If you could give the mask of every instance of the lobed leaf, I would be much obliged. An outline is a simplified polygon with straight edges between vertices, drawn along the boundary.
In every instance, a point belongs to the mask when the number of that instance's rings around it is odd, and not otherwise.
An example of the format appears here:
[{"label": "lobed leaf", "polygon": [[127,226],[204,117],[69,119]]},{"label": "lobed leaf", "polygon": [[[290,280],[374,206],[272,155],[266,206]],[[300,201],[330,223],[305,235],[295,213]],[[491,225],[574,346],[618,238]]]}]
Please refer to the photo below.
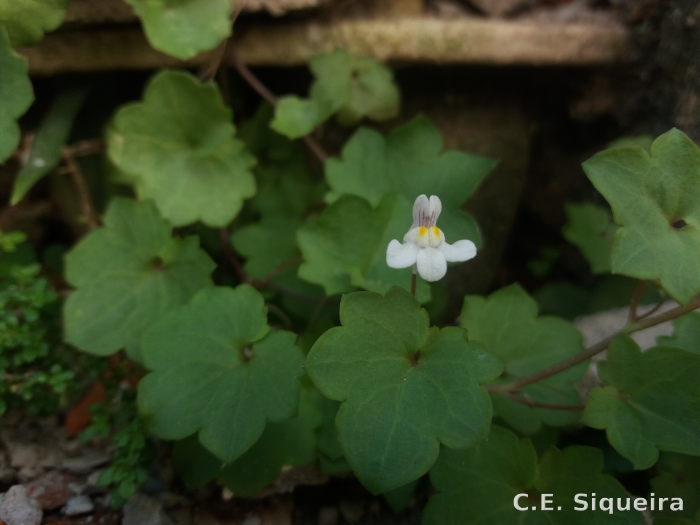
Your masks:
[{"label": "lobed leaf", "polygon": [[[528,375],[583,351],[581,335],[571,323],[551,316],[538,316],[537,304],[519,285],[515,284],[496,291],[487,298],[479,296],[466,296],[459,323],[467,330],[467,337],[470,342],[481,345],[504,363],[504,372],[498,382],[511,381]],[[574,411],[533,408],[507,398],[499,394],[493,394],[494,411],[510,425],[524,433],[535,433],[542,424],[555,425],[571,424],[578,419],[578,414]],[[567,405],[577,405],[581,403],[575,385],[585,372],[586,364],[581,364],[545,380],[529,385],[523,389],[524,396],[538,402]]]},{"label": "lobed leaf", "polygon": [[51,31],[57,28],[63,20],[69,0],[10,0],[0,2],[0,24],[6,27],[12,46],[25,46],[37,43],[43,38],[45,32]]},{"label": "lobed leaf", "polygon": [[234,4],[229,0],[126,0],[141,20],[148,40],[155,49],[184,60],[192,58],[199,53],[214,48],[231,34],[231,16]]},{"label": "lobed leaf", "polygon": [[138,359],[141,336],[146,329],[171,310],[187,302],[198,290],[211,285],[210,275],[215,265],[200,248],[197,237],[178,239],[171,237],[171,226],[161,217],[151,202],[141,203],[122,198],[114,198],[104,217],[105,226],[87,234],[66,256],[65,279],[76,289],[66,301],[63,314],[66,341],[87,352],[99,355],[109,355],[124,347],[132,358]]},{"label": "lobed leaf", "polygon": [[386,492],[411,482],[427,472],[437,458],[440,443],[455,447],[466,447],[487,436],[491,415],[489,396],[479,384],[498,375],[501,366],[477,346],[467,343],[462,330],[457,328],[430,329],[427,314],[407,292],[394,287],[384,296],[369,292],[357,292],[343,297],[340,309],[341,326],[330,329],[317,340],[307,358],[307,372],[321,392],[332,400],[342,401],[336,420],[339,438],[347,460],[360,481],[373,492]]},{"label": "lobed leaf", "polygon": [[615,236],[612,249],[612,271],[641,279],[656,280],[676,299],[684,303],[700,292],[700,274],[697,270],[697,262],[700,258],[700,149],[678,129],[673,129],[656,139],[648,150],[638,146],[609,149],[594,156],[583,164],[584,170],[591,181],[609,202],[620,227]]},{"label": "lobed leaf", "polygon": [[152,327],[143,337],[143,362],[151,372],[140,382],[138,395],[139,407],[154,434],[164,439],[182,439],[196,432],[202,445],[224,462],[230,462],[240,457],[261,437],[267,421],[281,421],[294,415],[298,405],[299,385],[304,359],[302,352],[295,346],[295,335],[285,331],[269,332],[263,297],[249,285],[243,285],[236,288],[212,287],[200,291],[189,303],[174,311]]},{"label": "lobed leaf", "polygon": [[[525,524],[578,524],[583,525],[616,523],[633,524],[642,523],[642,514],[633,511],[609,513],[599,510],[575,511],[575,494],[595,495],[599,498],[620,498],[629,497],[625,490],[613,477],[603,473],[603,457],[598,449],[581,446],[572,446],[562,450],[550,448],[538,459],[530,440],[518,437],[509,430],[494,426],[487,441],[463,450],[442,449],[438,460],[430,473],[431,480],[437,491],[430,499],[423,515],[423,525],[460,525],[464,523],[506,525],[514,523]],[[553,510],[541,510],[541,494],[553,494]],[[531,508],[526,511],[518,511],[513,503],[516,495],[525,493],[530,495],[519,500],[519,504]]]},{"label": "lobed leaf", "polygon": [[153,199],[163,215],[177,227],[200,220],[210,226],[219,227],[228,224],[240,211],[244,199],[251,197],[255,192],[255,181],[250,170],[256,162],[241,142],[235,138],[235,128],[231,121],[231,112],[224,104],[216,86],[211,83],[201,83],[186,72],[165,71],[157,74],[150,80],[145,90],[143,101],[124,106],[116,114],[108,132],[108,153],[111,160],[121,169],[134,176],[137,188],[142,197]]},{"label": "lobed leaf", "polygon": [[607,360],[599,365],[600,376],[607,385],[592,390],[582,419],[584,423],[594,428],[605,429],[610,444],[622,455],[631,461],[636,469],[647,469],[656,463],[660,450],[696,455],[700,455],[700,384],[697,379],[700,375],[700,356],[677,349],[657,347],[642,353],[636,343],[626,336],[619,336],[609,348]]}]

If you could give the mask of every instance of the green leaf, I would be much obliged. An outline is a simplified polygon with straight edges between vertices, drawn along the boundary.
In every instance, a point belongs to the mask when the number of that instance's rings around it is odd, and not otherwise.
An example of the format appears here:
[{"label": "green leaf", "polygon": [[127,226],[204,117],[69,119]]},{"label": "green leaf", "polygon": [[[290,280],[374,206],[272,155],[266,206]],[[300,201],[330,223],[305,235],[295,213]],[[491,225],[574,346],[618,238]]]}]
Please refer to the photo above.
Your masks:
[{"label": "green leaf", "polygon": [[663,336],[658,338],[657,341],[660,346],[667,346],[684,350],[696,354],[700,354],[700,312],[692,312],[673,320],[674,332],[672,336]]},{"label": "green leaf", "polygon": [[8,35],[4,27],[0,23],[0,71],[2,71],[2,82],[0,82],[0,163],[4,162],[16,149],[20,140],[20,130],[16,122],[19,117],[24,114],[34,100],[34,96],[31,82],[27,73],[27,65],[26,60],[15,53],[10,46]]},{"label": "green leaf", "polygon": [[125,0],[133,7],[135,12],[142,22],[147,37],[151,45],[158,50],[181,59],[189,59],[201,52],[214,48],[231,34],[231,23],[230,18],[234,4],[229,0]]},{"label": "green leaf", "polygon": [[[595,492],[598,497],[628,497],[627,493],[615,479],[602,473],[603,459],[599,450],[589,447],[575,446],[562,450],[550,449],[538,460],[532,443],[524,438],[519,438],[509,430],[494,426],[487,442],[462,450],[442,449],[439,459],[429,475],[437,491],[430,499],[423,516],[423,525],[460,525],[465,523],[499,525],[521,524],[606,525],[610,523],[640,523],[642,516],[636,512],[618,512],[614,514],[589,510],[583,512],[574,510],[574,496],[579,493],[590,495]],[[525,493],[530,495],[517,501],[521,506],[542,508],[540,494],[552,494],[554,509],[559,505],[562,510],[536,510],[518,511],[514,505],[514,497]]]},{"label": "green leaf", "polygon": [[199,488],[216,478],[239,497],[251,497],[257,494],[277,477],[284,465],[297,466],[308,465],[315,460],[316,430],[321,421],[320,405],[322,401],[317,391],[309,387],[301,389],[298,414],[290,419],[275,423],[268,423],[262,435],[250,449],[232,463],[225,465],[200,444],[196,436],[192,436],[175,444],[173,455],[175,470],[191,490]]},{"label": "green leaf", "polygon": [[200,220],[210,226],[220,227],[229,223],[240,211],[243,200],[255,194],[255,182],[250,170],[255,162],[242,143],[234,137],[235,128],[231,121],[231,112],[224,104],[216,86],[211,83],[201,83],[189,74],[178,71],[165,71],[157,74],[150,80],[145,90],[143,102],[129,104],[118,111],[108,131],[108,153],[112,161],[121,169],[135,176],[140,196],[153,199],[163,215],[177,227]]},{"label": "green leaf", "polygon": [[13,46],[24,46],[34,44],[43,38],[44,33],[56,29],[63,20],[69,0],[9,0],[0,2],[0,25],[5,25]]},{"label": "green leaf", "polygon": [[610,269],[610,260],[613,236],[617,228],[614,224],[610,212],[606,209],[592,203],[586,203],[576,204],[570,203],[566,205],[567,223],[563,229],[563,235],[568,241],[577,246],[587,260],[593,273],[608,273]]},{"label": "green leaf", "polygon": [[108,355],[124,347],[133,358],[138,358],[138,349],[142,332],[169,311],[189,300],[198,290],[211,284],[210,276],[215,265],[200,248],[196,237],[172,238],[170,225],[160,217],[151,202],[140,203],[117,197],[110,205],[104,219],[105,226],[92,232],[80,241],[66,256],[66,280],[76,289],[65,302],[64,315],[65,340],[83,350],[97,355]]},{"label": "green leaf", "polygon": [[700,381],[700,356],[672,348],[657,347],[642,353],[636,343],[627,337],[621,335],[612,344],[606,361],[599,364],[600,376],[608,386],[592,389],[583,417],[583,422],[592,427],[605,430],[610,444],[622,455],[631,461],[636,469],[647,469],[657,461],[659,450],[700,455]]},{"label": "green leaf", "polygon": [[320,110],[322,120],[332,113],[337,113],[338,121],[344,125],[352,125],[365,117],[380,121],[395,117],[399,113],[400,94],[390,69],[375,60],[370,58],[354,56],[340,49],[331,52],[315,55],[310,61],[310,68],[316,80],[311,88],[311,99]]},{"label": "green leaf", "polygon": [[443,202],[443,215],[449,213],[449,209],[459,207],[468,199],[495,164],[495,160],[453,150],[443,151],[443,143],[439,132],[426,117],[417,117],[407,124],[395,129],[385,138],[378,132],[368,128],[360,128],[344,146],[341,158],[331,158],[326,161],[326,178],[332,190],[327,199],[332,202],[344,194],[357,195],[376,206],[387,193],[397,193],[403,195],[412,203],[419,194],[438,195]]},{"label": "green leaf", "polygon": [[655,519],[663,517],[671,519],[685,519],[700,518],[700,458],[671,453],[663,453],[660,458],[656,468],[658,473],[651,481],[651,488],[658,498],[682,498],[684,510],[672,510],[668,503],[663,510],[657,510],[654,514]]},{"label": "green leaf", "polygon": [[[515,284],[496,291],[487,298],[479,296],[466,296],[459,323],[467,330],[468,341],[481,345],[505,363],[505,370],[498,382],[511,381],[528,375],[583,351],[581,335],[571,323],[558,318],[538,315],[536,303],[519,285]],[[510,425],[524,433],[535,433],[542,423],[550,425],[565,425],[575,422],[579,416],[576,411],[533,408],[516,402],[498,394],[493,394],[495,412]],[[586,365],[582,364],[522,389],[524,396],[538,402],[567,405],[580,405],[580,398],[574,386],[585,372]]]},{"label": "green leaf", "polygon": [[297,218],[283,218],[269,218],[240,228],[230,237],[237,252],[244,256],[246,260],[244,267],[248,275],[256,279],[261,279],[290,261],[299,256],[295,235],[301,223]]},{"label": "green leaf", "polygon": [[[358,287],[381,293],[388,291],[392,286],[410,287],[412,268],[397,270],[386,265],[386,251],[389,241],[408,228],[411,215],[411,204],[401,196],[388,196],[374,209],[365,200],[352,196],[344,196],[326,208],[317,219],[304,225],[297,233],[298,244],[305,260],[299,269],[299,276],[310,282],[323,286],[328,295],[346,292]],[[419,280],[417,284],[417,297],[422,303],[429,299],[429,288],[426,282]]]},{"label": "green leaf", "polygon": [[679,130],[673,129],[655,140],[650,151],[640,147],[615,148],[601,152],[584,163],[583,167],[590,180],[609,202],[614,212],[616,222],[621,226],[616,233],[612,250],[612,271],[641,279],[656,280],[676,299],[685,303],[700,291],[700,274],[697,270],[697,262],[700,258],[700,151],[694,143]]},{"label": "green leaf", "polygon": [[278,423],[269,423],[259,440],[244,454],[234,462],[223,469],[219,477],[220,481],[238,496],[251,497],[256,495],[279,475],[283,466],[302,466],[311,464],[316,458],[316,430],[321,423],[320,396],[313,388],[302,388],[299,403],[299,412],[295,417]]},{"label": "green leaf", "polygon": [[274,118],[269,125],[279,133],[291,139],[299,138],[312,132],[316,126],[325,120],[328,117],[318,103],[313,100],[303,99],[296,96],[286,96],[280,98],[275,108]]},{"label": "green leaf", "polygon": [[303,353],[294,345],[295,335],[284,331],[269,332],[262,295],[250,286],[242,285],[235,289],[219,287],[203,289],[186,305],[173,312],[152,327],[143,337],[143,362],[152,372],[141,381],[138,394],[139,408],[154,434],[164,439],[182,439],[198,431],[200,441],[208,450],[226,463],[239,457],[259,439],[267,421],[281,421],[292,416],[296,410],[303,364]]},{"label": "green leaf", "polygon": [[341,326],[330,329],[319,338],[307,357],[307,369],[311,378],[324,395],[342,403],[336,419],[339,437],[348,461],[361,482],[372,492],[385,492],[409,483],[427,472],[437,458],[440,443],[455,447],[466,447],[487,436],[491,418],[491,406],[488,395],[479,384],[498,375],[501,366],[478,347],[467,343],[460,328],[430,329],[427,314],[407,292],[394,287],[384,296],[369,292],[359,292],[343,296],[340,308]]},{"label": "green leaf", "polygon": [[41,124],[32,143],[32,147],[28,158],[17,177],[14,184],[10,204],[13,205],[20,201],[33,186],[42,178],[51,172],[60,162],[62,149],[67,141],[76,116],[87,94],[87,89],[80,88],[66,89],[58,93],[54,102]]}]

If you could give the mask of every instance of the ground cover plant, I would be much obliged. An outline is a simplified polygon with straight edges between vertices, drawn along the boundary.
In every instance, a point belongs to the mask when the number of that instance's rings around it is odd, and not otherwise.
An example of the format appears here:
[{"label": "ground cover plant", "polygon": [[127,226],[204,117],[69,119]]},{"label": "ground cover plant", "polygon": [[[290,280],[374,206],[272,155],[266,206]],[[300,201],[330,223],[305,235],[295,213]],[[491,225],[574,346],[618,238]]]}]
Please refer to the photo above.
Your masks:
[{"label": "ground cover plant", "polygon": [[[110,437],[115,442],[113,462],[99,480],[119,507],[149,479],[149,466],[157,455],[168,457],[183,485],[192,490],[216,482],[243,498],[258,496],[288,466],[309,466],[334,476],[353,476],[370,493],[384,495],[396,510],[419,505],[423,523],[642,523],[650,514],[661,523],[691,524],[700,520],[700,313],[700,193],[700,149],[680,129],[671,129],[654,139],[617,142],[583,162],[582,171],[601,196],[597,202],[569,202],[562,236],[579,249],[603,291],[624,279],[630,316],[622,330],[586,347],[566,308],[541,314],[541,297],[512,282],[487,294],[458,297],[462,309],[454,316],[444,299],[454,293],[444,276],[465,271],[488,240],[464,206],[500,160],[446,148],[440,130],[424,115],[411,115],[398,125],[402,96],[388,65],[338,49],[317,54],[308,64],[312,79],[306,95],[274,96],[240,60],[237,71],[260,95],[260,105],[240,119],[213,63],[201,71],[175,68],[152,72],[138,97],[112,109],[90,137],[74,125],[91,94],[89,84],[66,83],[44,101],[35,98],[26,63],[12,48],[33,43],[60,23],[66,2],[19,2],[0,8],[0,160],[15,171],[9,210],[21,210],[51,179],[73,196],[72,226],[81,235],[50,246],[10,226],[0,233],[0,411],[20,409],[33,414],[60,411],[80,388],[99,378],[108,393],[95,407],[83,438]],[[152,47],[183,60],[226,44],[237,12],[228,0],[162,2],[130,0]],[[629,336],[672,320],[674,333],[644,351]],[[327,153],[314,130],[335,125],[348,137],[336,154]],[[31,141],[19,120],[33,103],[39,107]],[[555,511],[520,509],[543,506],[548,493]],[[654,303],[677,302],[661,312]]]}]

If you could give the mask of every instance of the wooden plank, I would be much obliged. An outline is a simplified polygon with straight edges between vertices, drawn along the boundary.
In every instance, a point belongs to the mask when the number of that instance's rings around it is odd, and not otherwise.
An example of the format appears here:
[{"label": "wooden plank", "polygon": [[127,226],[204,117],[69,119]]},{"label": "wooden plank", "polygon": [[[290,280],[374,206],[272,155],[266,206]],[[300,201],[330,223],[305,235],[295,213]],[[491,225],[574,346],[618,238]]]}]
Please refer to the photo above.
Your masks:
[{"label": "wooden plank", "polygon": [[[248,26],[241,24],[236,26],[233,44],[240,57],[250,65],[295,66],[304,64],[317,52],[342,47],[352,52],[387,61],[414,63],[552,66],[587,66],[619,63],[631,59],[628,35],[624,27],[575,24],[542,24],[530,22],[496,21],[467,18],[447,20],[421,17],[405,19],[350,20],[324,24],[316,22],[280,22]],[[29,61],[30,71],[34,74],[44,75],[67,72],[125,69],[149,69],[206,62],[210,53],[205,53],[186,63],[151,49],[140,29],[130,27],[115,29],[66,31],[49,34],[39,45],[19,50]]]}]

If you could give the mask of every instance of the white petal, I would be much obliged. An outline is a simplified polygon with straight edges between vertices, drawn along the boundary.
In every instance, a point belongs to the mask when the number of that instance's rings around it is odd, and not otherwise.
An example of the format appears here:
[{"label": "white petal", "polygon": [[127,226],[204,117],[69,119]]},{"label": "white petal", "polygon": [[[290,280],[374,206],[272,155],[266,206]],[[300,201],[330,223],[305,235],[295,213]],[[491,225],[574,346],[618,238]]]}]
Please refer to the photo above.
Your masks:
[{"label": "white petal", "polygon": [[441,244],[440,249],[444,255],[445,259],[449,262],[462,262],[474,258],[477,252],[475,244],[469,240],[459,240],[452,244],[444,242]]},{"label": "white petal", "polygon": [[441,200],[436,195],[431,195],[429,199],[429,223],[425,226],[431,227],[436,225],[439,215],[441,214],[442,208]]},{"label": "white petal", "polygon": [[425,280],[431,282],[439,280],[446,274],[447,266],[446,260],[444,255],[440,249],[428,247],[420,250],[417,255],[417,269],[420,276]]},{"label": "white petal", "polygon": [[416,263],[418,248],[414,243],[400,243],[396,240],[391,240],[387,247],[386,258],[387,266],[398,269],[410,267]]},{"label": "white petal", "polygon": [[429,198],[424,194],[420,194],[415,200],[413,206],[413,222],[411,228],[415,228],[423,224],[421,221],[423,216],[427,216],[429,213]]}]

